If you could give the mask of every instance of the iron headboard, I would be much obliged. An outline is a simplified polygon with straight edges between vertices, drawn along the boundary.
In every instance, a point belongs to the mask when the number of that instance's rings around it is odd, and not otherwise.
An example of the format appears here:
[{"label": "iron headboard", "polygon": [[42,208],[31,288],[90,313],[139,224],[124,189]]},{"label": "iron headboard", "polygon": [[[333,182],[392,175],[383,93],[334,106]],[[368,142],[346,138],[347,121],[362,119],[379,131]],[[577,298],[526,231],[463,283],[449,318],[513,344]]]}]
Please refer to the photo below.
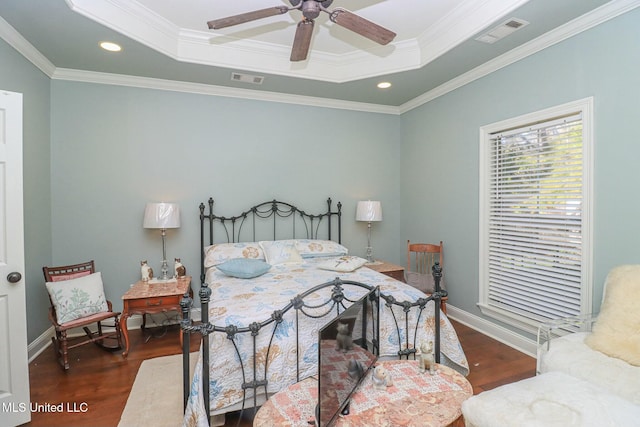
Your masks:
[{"label": "iron headboard", "polygon": [[[206,246],[214,244],[214,229],[218,223],[226,242],[231,243],[246,241],[255,241],[265,234],[258,234],[263,229],[258,229],[266,223],[272,227],[272,233],[268,235],[268,239],[260,238],[260,240],[274,240],[288,238],[318,239],[323,238],[341,243],[341,202],[337,202],[337,210],[332,212],[332,198],[327,198],[327,211],[319,214],[310,214],[289,203],[275,200],[264,202],[254,206],[236,216],[220,216],[213,213],[214,201],[212,197],[208,199],[208,213],[204,213],[206,207],[204,203],[199,204],[200,216],[201,240],[200,244],[201,266],[201,283],[204,283],[205,275],[204,261],[205,255],[204,250]],[[332,224],[337,221],[337,240],[333,235],[334,230]],[[320,226],[326,222],[326,232]]]}]

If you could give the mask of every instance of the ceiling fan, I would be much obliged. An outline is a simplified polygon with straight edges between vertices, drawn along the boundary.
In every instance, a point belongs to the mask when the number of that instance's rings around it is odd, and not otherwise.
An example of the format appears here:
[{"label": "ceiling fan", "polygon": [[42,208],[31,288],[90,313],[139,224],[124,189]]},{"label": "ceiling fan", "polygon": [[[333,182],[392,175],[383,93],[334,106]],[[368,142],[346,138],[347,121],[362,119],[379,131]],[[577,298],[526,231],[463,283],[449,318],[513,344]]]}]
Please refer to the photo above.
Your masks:
[{"label": "ceiling fan", "polygon": [[383,27],[342,8],[328,9],[334,0],[319,1],[315,0],[288,0],[292,7],[282,6],[276,6],[214,20],[208,22],[209,29],[218,29],[277,15],[286,13],[291,10],[298,9],[302,11],[303,19],[298,23],[292,48],[290,60],[295,62],[305,60],[308,54],[314,25],[314,19],[318,17],[321,11],[327,13],[331,21],[369,39],[382,45],[388,44],[397,34]]}]

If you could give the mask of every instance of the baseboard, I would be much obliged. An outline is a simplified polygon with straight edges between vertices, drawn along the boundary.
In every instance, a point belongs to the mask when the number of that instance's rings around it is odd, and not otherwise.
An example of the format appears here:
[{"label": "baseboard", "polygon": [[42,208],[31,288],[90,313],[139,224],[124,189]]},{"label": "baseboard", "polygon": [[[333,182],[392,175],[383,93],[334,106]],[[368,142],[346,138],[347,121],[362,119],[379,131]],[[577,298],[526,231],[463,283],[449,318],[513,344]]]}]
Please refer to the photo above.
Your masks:
[{"label": "baseboard", "polygon": [[[459,322],[523,353],[535,358],[537,353],[537,345],[535,341],[522,336],[510,330],[495,324],[458,308],[448,303],[447,306],[447,316]],[[51,344],[51,339],[55,333],[54,328],[52,326],[28,345],[29,364]],[[127,319],[127,328],[130,330],[142,326],[142,317],[138,315],[134,315]],[[192,309],[192,319],[200,319],[200,308]],[[77,335],[83,334],[79,331]]]},{"label": "baseboard", "polygon": [[513,348],[531,357],[536,358],[537,350],[537,345],[536,341],[525,337],[501,326],[495,324],[480,317],[460,309],[447,303],[447,316],[452,319],[473,329],[487,336]]},{"label": "baseboard", "polygon": [[[52,325],[33,341],[28,344],[28,359],[29,364],[48,347],[52,344],[51,338],[55,337],[55,330]],[[142,325],[142,315],[133,315],[127,319],[127,329],[132,330],[138,328]],[[180,314],[176,312],[166,319],[162,324],[177,324],[180,319]],[[67,335],[70,337],[85,335],[82,329],[78,328],[70,331]],[[159,315],[151,315],[151,322],[149,318],[147,318],[146,326],[151,327],[158,326],[157,322],[154,323],[153,319]],[[192,310],[192,319],[200,319],[200,309],[198,308]],[[103,329],[108,330],[108,328]]]},{"label": "baseboard", "polygon": [[29,364],[52,343],[50,338],[54,337],[55,333],[53,326],[52,326],[46,330],[39,336],[35,340],[28,344],[28,358]]}]

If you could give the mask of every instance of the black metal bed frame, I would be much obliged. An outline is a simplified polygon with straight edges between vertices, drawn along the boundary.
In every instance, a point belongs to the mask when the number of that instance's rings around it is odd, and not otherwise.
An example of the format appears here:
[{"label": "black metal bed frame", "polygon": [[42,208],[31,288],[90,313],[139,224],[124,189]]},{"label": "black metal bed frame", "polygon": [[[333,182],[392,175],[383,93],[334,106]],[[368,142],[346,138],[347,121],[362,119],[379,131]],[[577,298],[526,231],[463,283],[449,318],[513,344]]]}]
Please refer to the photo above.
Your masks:
[{"label": "black metal bed frame", "polygon": [[[344,302],[355,303],[344,295],[344,286],[353,286],[363,288],[369,291],[375,289],[371,285],[337,278],[332,281],[317,285],[296,296],[283,308],[272,313],[269,319],[241,327],[236,325],[216,326],[209,322],[209,303],[212,291],[205,282],[204,249],[207,245],[205,237],[208,233],[208,246],[214,243],[214,225],[219,222],[228,241],[232,243],[243,241],[243,230],[250,226],[250,241],[255,241],[257,221],[273,218],[273,241],[278,238],[278,219],[291,218],[291,235],[287,238],[303,238],[312,239],[325,238],[319,233],[321,223],[327,219],[327,239],[332,241],[332,220],[336,220],[338,232],[337,242],[341,243],[341,203],[337,203],[337,211],[332,211],[332,199],[327,199],[327,211],[321,214],[309,214],[288,203],[274,200],[256,205],[237,216],[226,217],[213,214],[214,201],[211,197],[208,201],[209,211],[205,214],[205,203],[199,204],[201,236],[200,248],[201,258],[201,286],[198,294],[201,302],[201,322],[194,323],[190,314],[193,300],[187,292],[181,301],[183,341],[183,402],[186,410],[190,389],[190,366],[189,359],[191,334],[200,334],[203,359],[202,369],[203,395],[206,412],[210,418],[210,381],[209,362],[210,358],[209,335],[213,333],[224,333],[232,343],[241,365],[243,395],[242,410],[244,412],[248,389],[253,391],[253,408],[257,408],[257,390],[263,386],[267,398],[268,355],[278,328],[287,312],[295,309],[296,335],[296,347],[299,351],[298,327],[300,316],[319,318],[335,314],[348,307]],[[436,363],[440,361],[440,300],[448,294],[439,287],[443,271],[437,263],[433,268],[435,291],[432,295],[413,301],[397,301],[392,295],[378,294],[392,314],[398,339],[398,358],[415,356],[418,326],[428,302],[434,301],[435,330],[434,349]],[[235,340],[239,334],[250,334],[253,341],[252,378],[247,381],[247,373]],[[256,363],[256,344],[259,333],[271,324],[272,328],[263,375],[258,376]],[[305,301],[306,296],[326,288],[331,288],[331,296],[319,305],[309,305]],[[409,337],[409,315],[412,309],[418,310],[412,342]],[[300,354],[296,355],[296,380],[300,381]],[[401,307],[404,316],[396,316],[392,306]],[[406,330],[404,346],[401,338],[401,322]],[[305,233],[301,236],[296,236],[296,225]],[[320,315],[304,311],[323,309]]]}]

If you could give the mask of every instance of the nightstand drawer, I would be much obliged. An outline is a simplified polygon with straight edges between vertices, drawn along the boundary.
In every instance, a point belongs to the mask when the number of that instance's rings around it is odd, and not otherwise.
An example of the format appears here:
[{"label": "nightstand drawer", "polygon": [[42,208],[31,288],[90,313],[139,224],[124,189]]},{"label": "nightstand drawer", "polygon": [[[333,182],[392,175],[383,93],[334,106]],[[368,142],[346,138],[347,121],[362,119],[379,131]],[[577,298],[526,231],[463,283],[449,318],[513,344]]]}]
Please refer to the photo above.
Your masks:
[{"label": "nightstand drawer", "polygon": [[143,309],[148,308],[172,306],[179,305],[180,300],[182,296],[163,296],[159,297],[152,297],[141,299],[128,300],[128,305],[131,310],[138,309]]}]

